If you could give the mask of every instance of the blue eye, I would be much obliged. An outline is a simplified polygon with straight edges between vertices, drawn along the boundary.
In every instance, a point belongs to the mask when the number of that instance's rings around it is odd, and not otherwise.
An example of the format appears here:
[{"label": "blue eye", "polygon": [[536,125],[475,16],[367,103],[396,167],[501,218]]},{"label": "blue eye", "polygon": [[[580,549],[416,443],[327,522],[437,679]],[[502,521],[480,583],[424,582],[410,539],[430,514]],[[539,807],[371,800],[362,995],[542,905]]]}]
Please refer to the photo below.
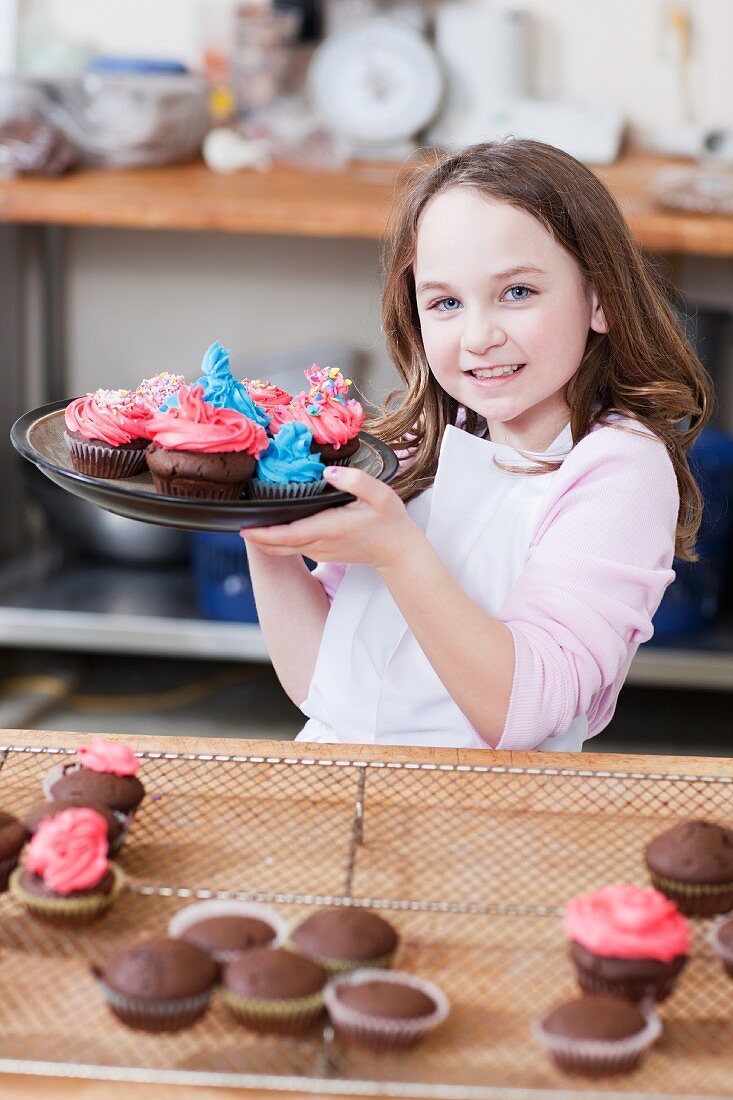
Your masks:
[{"label": "blue eye", "polygon": [[430,308],[435,309],[441,312],[453,312],[461,305],[460,300],[450,297],[439,300]]},{"label": "blue eye", "polygon": [[525,300],[534,293],[531,289],[524,285],[516,285],[511,287],[506,291],[506,295],[509,296],[509,300],[516,302]]}]

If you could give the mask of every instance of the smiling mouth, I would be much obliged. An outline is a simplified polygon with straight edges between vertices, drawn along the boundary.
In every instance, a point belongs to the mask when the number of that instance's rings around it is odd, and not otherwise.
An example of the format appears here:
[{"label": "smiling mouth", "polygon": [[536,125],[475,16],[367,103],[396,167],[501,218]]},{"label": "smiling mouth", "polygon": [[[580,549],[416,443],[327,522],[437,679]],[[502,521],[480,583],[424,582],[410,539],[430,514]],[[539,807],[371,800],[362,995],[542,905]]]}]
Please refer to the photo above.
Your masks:
[{"label": "smiling mouth", "polygon": [[526,364],[516,364],[514,365],[506,365],[489,368],[478,368],[474,370],[470,370],[468,373],[475,378],[480,380],[505,377],[516,373],[523,368]]}]

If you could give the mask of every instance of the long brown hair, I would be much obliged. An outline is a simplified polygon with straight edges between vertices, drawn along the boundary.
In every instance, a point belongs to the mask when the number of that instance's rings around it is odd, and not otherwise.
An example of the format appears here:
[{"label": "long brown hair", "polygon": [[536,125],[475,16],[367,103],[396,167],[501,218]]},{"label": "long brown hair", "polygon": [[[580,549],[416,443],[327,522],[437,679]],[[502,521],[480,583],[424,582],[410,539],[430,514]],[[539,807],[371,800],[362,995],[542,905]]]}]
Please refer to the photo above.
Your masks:
[{"label": "long brown hair", "polygon": [[[387,236],[382,318],[388,349],[405,386],[391,394],[379,415],[370,421],[369,428],[391,446],[412,456],[392,485],[406,502],[433,483],[444,427],[456,423],[460,406],[435,380],[425,357],[417,308],[413,270],[419,217],[431,197],[456,186],[471,187],[494,199],[505,201],[537,218],[557,242],[573,256],[596,293],[609,329],[605,334],[590,331],[581,364],[567,390],[572,438],[576,443],[614,412],[648,427],[665,443],[676,473],[680,497],[675,549],[679,558],[695,560],[694,544],[702,513],[702,500],[685,455],[711,413],[712,391],[710,379],[694,353],[674,313],[661,280],[634,243],[617,203],[596,176],[580,162],[552,146],[529,140],[514,139],[471,146],[455,154],[419,164],[412,170],[393,211]],[[465,429],[474,432],[480,424],[476,413],[466,409]],[[543,473],[559,464],[540,461],[530,472]]]}]

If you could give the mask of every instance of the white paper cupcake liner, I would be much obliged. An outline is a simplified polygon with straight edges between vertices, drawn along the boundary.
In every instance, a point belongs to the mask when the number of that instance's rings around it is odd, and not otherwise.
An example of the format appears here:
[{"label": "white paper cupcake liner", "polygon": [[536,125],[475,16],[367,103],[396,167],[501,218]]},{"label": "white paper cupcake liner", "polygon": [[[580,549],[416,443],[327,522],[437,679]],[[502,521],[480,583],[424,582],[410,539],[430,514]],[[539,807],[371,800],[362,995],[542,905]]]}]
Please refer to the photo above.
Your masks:
[{"label": "white paper cupcake liner", "polygon": [[255,499],[296,499],[313,496],[322,492],[327,486],[327,482],[323,479],[315,481],[298,483],[294,482],[280,483],[263,481],[253,477],[250,483],[250,496]]},{"label": "white paper cupcake liner", "polygon": [[[276,938],[266,946],[277,949],[285,942],[288,932],[288,925],[284,918],[274,909],[261,903],[242,901],[235,899],[214,899],[193,903],[178,911],[170,920],[168,926],[168,934],[174,938],[180,938],[189,927],[203,920],[216,917],[233,916],[254,918],[268,924],[274,931]],[[224,965],[240,957],[244,952],[232,950],[219,950],[210,952],[215,961]]]},{"label": "white paper cupcake liner", "polygon": [[585,1073],[592,1076],[629,1072],[635,1068],[645,1052],[661,1035],[662,1025],[657,1015],[651,1009],[647,1008],[642,1011],[646,1018],[646,1025],[636,1034],[620,1040],[588,1040],[555,1035],[545,1031],[543,1018],[532,1023],[531,1030],[534,1037],[549,1053],[561,1069],[569,1072]]},{"label": "white paper cupcake liner", "polygon": [[119,449],[110,444],[108,448],[87,441],[77,440],[64,433],[64,437],[72,457],[72,462],[76,469],[91,476],[116,479],[130,477],[145,469],[145,450],[147,443],[139,449]]},{"label": "white paper cupcake liner", "polygon": [[721,927],[733,919],[729,914],[713,922],[710,927],[708,933],[708,940],[713,951],[723,964],[728,974],[733,978],[733,948],[724,944],[721,940],[719,935]]},{"label": "white paper cupcake liner", "polygon": [[189,1026],[205,1014],[210,1001],[212,990],[207,990],[199,994],[187,997],[154,1001],[124,995],[111,989],[102,979],[97,978],[99,987],[112,1012],[129,1026],[143,1030],[176,1030]]},{"label": "white paper cupcake liner", "polygon": [[[412,1045],[445,1020],[450,1010],[450,1002],[442,990],[432,983],[404,972],[369,968],[334,978],[326,985],[324,992],[325,1005],[336,1030],[345,1039],[378,1050],[398,1049]],[[436,1009],[428,1015],[413,1019],[394,1019],[369,1015],[343,1003],[338,999],[337,992],[348,985],[356,985],[375,980],[407,985],[424,993],[434,1001]]]}]

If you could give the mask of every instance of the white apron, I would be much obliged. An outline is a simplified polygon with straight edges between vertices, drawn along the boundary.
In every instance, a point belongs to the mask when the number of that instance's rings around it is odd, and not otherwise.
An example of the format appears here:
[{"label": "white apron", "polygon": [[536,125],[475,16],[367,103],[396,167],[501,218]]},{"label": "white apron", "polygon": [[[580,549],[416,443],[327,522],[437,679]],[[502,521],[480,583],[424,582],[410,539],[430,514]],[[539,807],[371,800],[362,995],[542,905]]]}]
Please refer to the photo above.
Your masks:
[{"label": "white apron", "polygon": [[[326,622],[309,693],[301,708],[309,719],[297,739],[303,741],[475,748],[486,747],[436,675],[378,573],[367,565],[350,565],[337,590]],[[406,505],[409,515],[424,532],[448,569],[471,599],[495,616],[524,566],[537,513],[556,473],[522,477],[496,468],[493,457],[513,466],[528,464],[514,450],[448,426],[443,439],[434,486]],[[579,716],[564,732],[548,739],[537,748],[555,751],[580,751],[588,729],[586,716]],[[569,424],[544,454],[554,456],[567,454],[572,444]]]}]

